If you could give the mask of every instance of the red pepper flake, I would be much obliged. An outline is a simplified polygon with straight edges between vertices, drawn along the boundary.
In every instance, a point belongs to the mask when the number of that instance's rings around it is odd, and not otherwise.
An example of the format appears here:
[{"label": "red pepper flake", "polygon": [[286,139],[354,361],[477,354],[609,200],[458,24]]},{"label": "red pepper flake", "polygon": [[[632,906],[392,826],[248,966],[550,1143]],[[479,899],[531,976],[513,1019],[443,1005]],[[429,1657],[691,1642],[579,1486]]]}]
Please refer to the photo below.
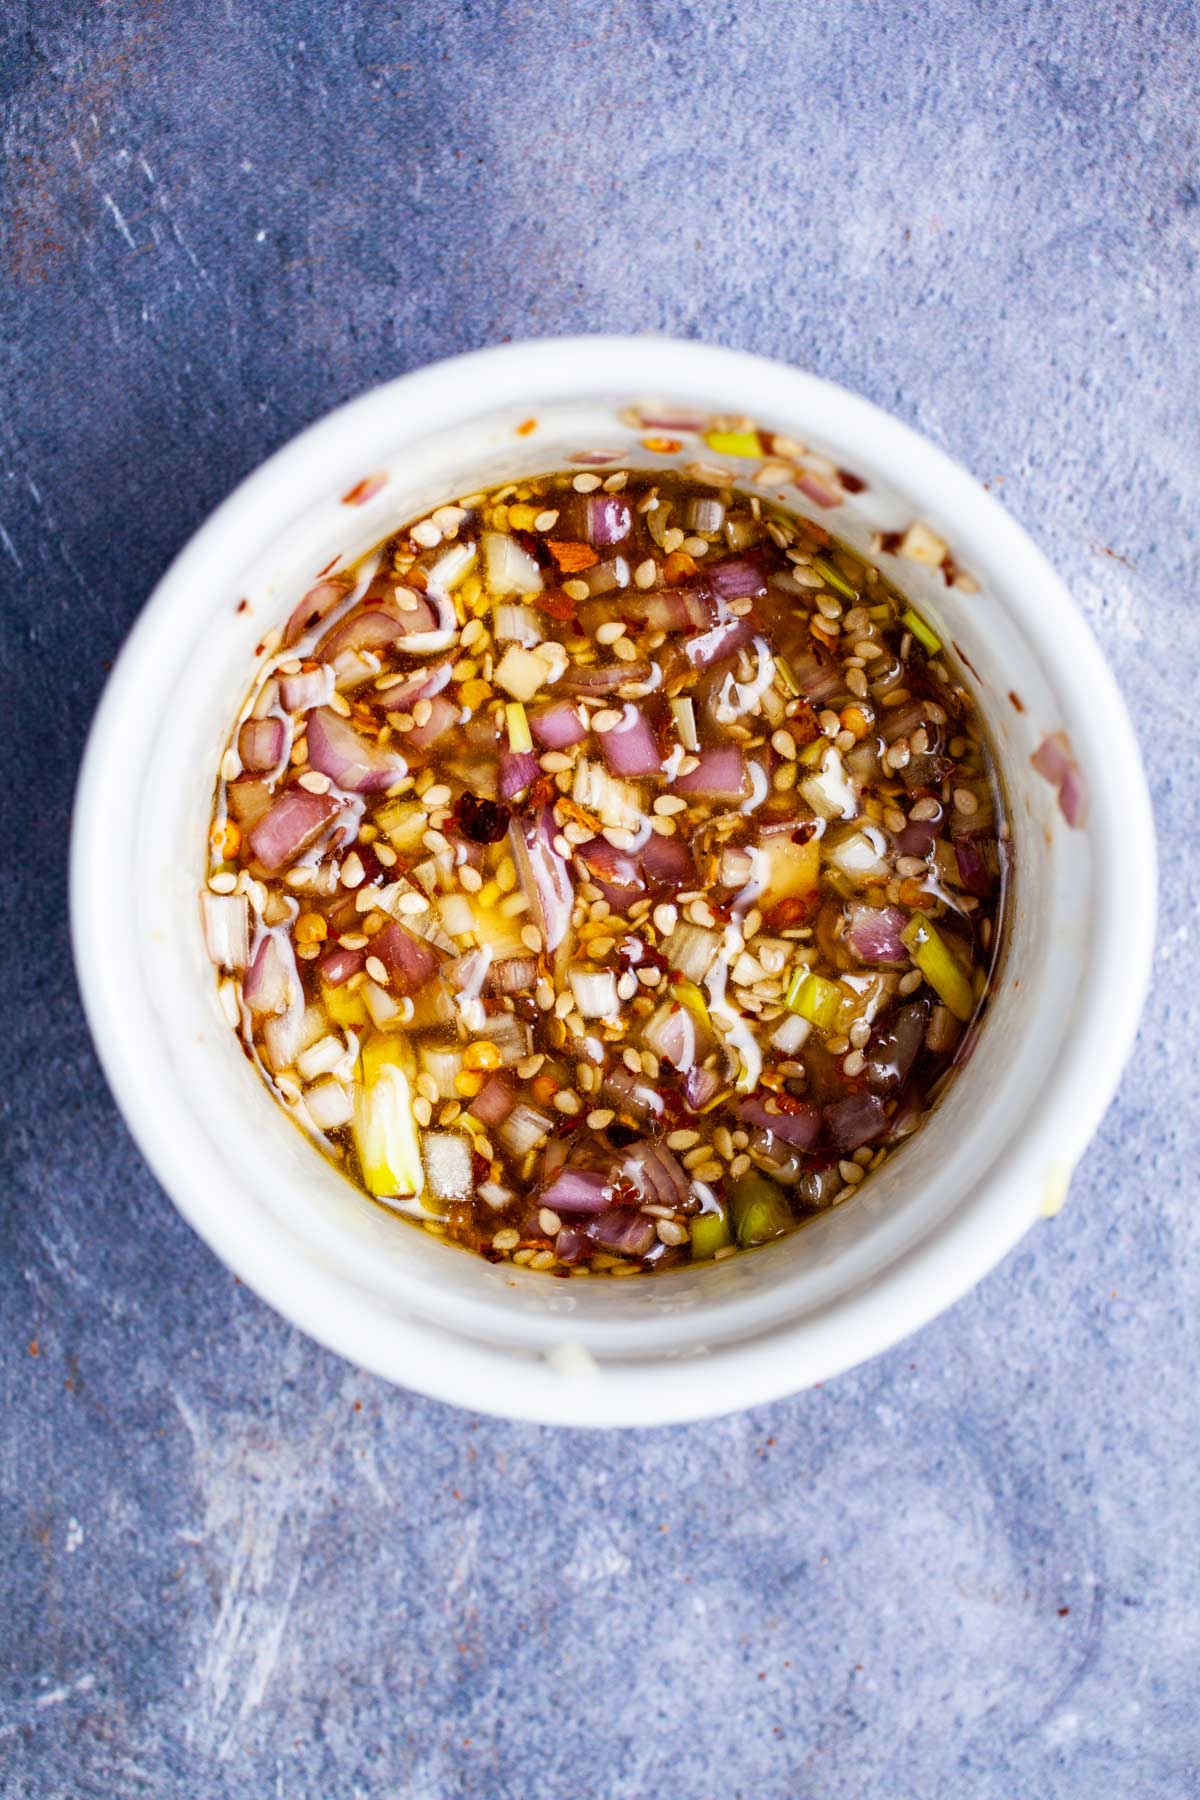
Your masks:
[{"label": "red pepper flake", "polygon": [[531,597],[535,606],[553,618],[562,622],[572,621],[576,615],[576,603],[560,589],[550,589]]},{"label": "red pepper flake", "polygon": [[537,423],[536,418],[527,418],[515,427],[515,435],[524,437],[529,435],[536,429]]},{"label": "red pepper flake", "polygon": [[856,494],[865,490],[868,484],[861,478],[848,470],[839,468],[837,472],[838,480],[848,493]]},{"label": "red pepper flake", "polygon": [[366,503],[382,490],[388,479],[387,474],[379,473],[363,479],[342,496],[342,504],[360,506]]},{"label": "red pepper flake", "polygon": [[502,803],[480,798],[465,791],[460,797],[456,810],[456,823],[463,835],[473,842],[481,844],[495,843],[505,836],[511,814],[509,808]]},{"label": "red pepper flake", "polygon": [[243,598],[238,601],[235,610],[238,615],[243,614],[249,610],[250,606],[248,599]]},{"label": "red pepper flake", "polygon": [[789,896],[782,900],[764,915],[764,922],[774,930],[803,923],[807,918],[811,917],[819,900],[819,890],[814,890],[811,894]]},{"label": "red pepper flake", "polygon": [[317,574],[316,579],[319,580],[331,572],[340,560],[340,553],[336,553],[330,560]]},{"label": "red pepper flake", "polygon": [[590,545],[580,542],[546,539],[547,547],[562,573],[570,573],[584,570],[597,564],[599,560],[597,552]]},{"label": "red pepper flake", "polygon": [[649,435],[642,439],[643,448],[654,454],[670,454],[675,453],[682,449],[682,440],[671,437],[655,435]]}]

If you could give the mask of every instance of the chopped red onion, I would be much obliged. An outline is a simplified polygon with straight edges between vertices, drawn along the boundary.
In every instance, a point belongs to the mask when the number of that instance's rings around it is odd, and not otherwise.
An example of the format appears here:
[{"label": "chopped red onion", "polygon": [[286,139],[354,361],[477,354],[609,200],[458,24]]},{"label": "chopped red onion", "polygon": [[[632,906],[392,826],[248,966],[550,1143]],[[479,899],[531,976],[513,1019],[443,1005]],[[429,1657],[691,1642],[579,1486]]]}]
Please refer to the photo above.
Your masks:
[{"label": "chopped red onion", "polygon": [[696,878],[695,865],[689,845],[679,836],[663,837],[655,833],[649,837],[639,853],[643,876],[650,885],[686,889],[692,887]]},{"label": "chopped red onion", "polygon": [[586,1228],[587,1234],[596,1247],[611,1253],[638,1257],[645,1256],[655,1245],[657,1237],[654,1221],[633,1207],[612,1207],[590,1220]]},{"label": "chopped red onion", "polygon": [[598,835],[577,846],[576,853],[592,873],[607,881],[636,888],[639,894],[642,890],[636,856],[629,852],[617,848]]},{"label": "chopped red onion", "polygon": [[538,971],[536,958],[518,958],[503,959],[492,964],[488,977],[488,990],[493,993],[513,995],[531,992],[536,984]]},{"label": "chopped red onion", "polygon": [[615,545],[621,542],[628,536],[632,523],[632,513],[628,502],[619,495],[597,494],[591,496],[588,511],[588,538],[593,545],[604,547]]},{"label": "chopped red onion", "polygon": [[370,953],[382,962],[390,977],[393,988],[400,994],[409,994],[421,988],[435,972],[437,961],[434,951],[426,941],[416,938],[393,920],[383,927],[370,941]]},{"label": "chopped red onion", "polygon": [[460,712],[455,702],[443,694],[435,694],[430,702],[431,710],[429,718],[422,724],[416,725],[403,736],[402,742],[422,751],[439,740],[454,726],[459,722]]},{"label": "chopped red onion", "polygon": [[980,840],[964,838],[954,841],[954,852],[960,880],[966,892],[980,898],[986,897],[991,891],[992,877],[984,847]]},{"label": "chopped red onion", "polygon": [[677,793],[710,796],[720,798],[740,798],[746,793],[748,782],[745,756],[741,749],[731,744],[703,749],[700,753],[696,767],[687,774],[676,777],[672,785]]},{"label": "chopped red onion", "polygon": [[724,601],[763,596],[766,592],[767,586],[760,560],[753,557],[726,558],[710,566],[705,564],[705,576],[714,592]]},{"label": "chopped red onion", "polygon": [[906,962],[908,955],[900,936],[907,923],[907,916],[897,908],[888,906],[878,908],[856,900],[849,907],[845,941],[859,961],[870,964]]},{"label": "chopped red onion", "polygon": [[535,739],[547,748],[553,750],[564,750],[583,740],[588,734],[588,727],[575,706],[567,702],[558,702],[528,714],[529,727]]},{"label": "chopped red onion", "polygon": [[488,1128],[497,1128],[508,1118],[516,1103],[516,1096],[508,1082],[500,1076],[492,1075],[487,1080],[468,1108],[472,1115]]},{"label": "chopped red onion", "polygon": [[689,640],[685,647],[687,658],[694,667],[707,668],[732,657],[742,648],[750,644],[756,635],[758,628],[753,618],[748,615],[744,617],[734,617]]},{"label": "chopped red onion", "polygon": [[716,1096],[723,1084],[722,1077],[718,1071],[697,1066],[687,1071],[683,1084],[684,1098],[689,1109],[694,1112],[702,1111]]},{"label": "chopped red onion", "polygon": [[355,578],[351,573],[343,573],[321,580],[305,594],[292,613],[285,628],[282,641],[284,646],[291,646],[322,620],[354,590]]},{"label": "chopped red onion", "polygon": [[247,771],[260,772],[275,769],[283,752],[285,737],[285,724],[280,718],[268,717],[263,719],[247,718],[239,729],[237,749],[243,766]]},{"label": "chopped red onion", "polygon": [[280,676],[280,691],[283,707],[290,712],[308,711],[325,703],[333,686],[331,669],[325,663],[311,669],[304,669],[293,675]]},{"label": "chopped red onion", "polygon": [[552,951],[561,943],[569,928],[573,901],[573,887],[567,864],[554,847],[556,831],[552,810],[545,806],[532,826],[514,817],[509,828],[510,846],[522,888],[530,902],[531,911],[541,931],[545,948]]},{"label": "chopped red onion", "polygon": [[594,1214],[612,1202],[610,1178],[601,1172],[569,1167],[564,1167],[538,1197],[540,1205],[550,1208],[560,1214]]},{"label": "chopped red onion", "polygon": [[815,1106],[803,1101],[792,1101],[775,1113],[769,1110],[764,1099],[754,1096],[741,1100],[737,1107],[737,1117],[745,1123],[762,1127],[795,1149],[807,1150],[813,1146],[821,1131],[821,1114]]},{"label": "chopped red onion", "polygon": [[509,801],[529,787],[541,772],[537,756],[531,752],[515,752],[503,749],[499,753],[499,794],[502,801]]},{"label": "chopped red onion", "polygon": [[1033,768],[1058,789],[1060,808],[1069,825],[1078,828],[1085,824],[1087,807],[1086,787],[1065,733],[1060,731],[1046,736],[1031,758]]},{"label": "chopped red onion", "polygon": [[824,1119],[831,1138],[838,1149],[847,1154],[878,1139],[886,1127],[886,1117],[882,1101],[875,1094],[857,1093],[824,1108]]},{"label": "chopped red onion", "polygon": [[243,985],[243,996],[251,1012],[259,1017],[281,1015],[294,1001],[295,967],[276,933],[268,932],[263,937],[246,974]]},{"label": "chopped red onion", "polygon": [[339,804],[333,796],[312,794],[299,787],[285,789],[255,825],[249,835],[249,844],[253,855],[269,874],[276,874],[314,843],[339,811]]},{"label": "chopped red onion", "polygon": [[317,647],[317,657],[330,662],[347,651],[383,651],[403,639],[435,631],[440,623],[440,614],[428,599],[418,596],[410,610],[399,611],[367,601],[337,625]]},{"label": "chopped red onion", "polygon": [[866,1059],[864,1072],[869,1085],[879,1092],[896,1091],[903,1085],[924,1042],[930,1011],[928,1000],[916,1000],[899,1009],[886,1028],[877,1032]]},{"label": "chopped red onion", "polygon": [[388,710],[403,710],[411,707],[419,700],[440,693],[450,681],[453,664],[446,662],[430,668],[416,670],[404,680],[388,688],[384,697]]},{"label": "chopped red onion", "polygon": [[362,736],[348,721],[329,708],[320,708],[307,716],[308,763],[314,769],[326,775],[340,787],[351,792],[372,793],[384,791],[406,773],[407,765],[403,757]]},{"label": "chopped red onion", "polygon": [[662,760],[652,728],[642,713],[632,704],[626,703],[621,721],[609,731],[599,734],[603,757],[611,773],[618,776],[633,777],[661,773]]},{"label": "chopped red onion", "polygon": [[804,654],[793,659],[790,666],[798,686],[805,698],[815,705],[829,701],[845,688],[845,675],[840,665],[834,662],[827,663],[815,654]]},{"label": "chopped red onion", "polygon": [[831,508],[841,504],[842,496],[840,492],[810,470],[804,469],[798,473],[795,485],[803,493],[822,507]]},{"label": "chopped red onion", "polygon": [[594,1246],[582,1230],[576,1227],[563,1226],[557,1234],[554,1243],[554,1253],[557,1260],[565,1264],[577,1263],[584,1260],[592,1254]]},{"label": "chopped red onion", "polygon": [[327,951],[318,959],[317,968],[322,980],[328,985],[334,987],[342,985],[365,966],[366,951],[348,949],[337,946]]},{"label": "chopped red onion", "polygon": [[622,1064],[616,1064],[606,1073],[602,1086],[606,1095],[643,1123],[660,1118],[664,1110],[664,1103],[659,1093],[644,1077],[636,1077]]},{"label": "chopped red onion", "polygon": [[911,820],[895,837],[895,847],[897,855],[923,858],[927,857],[937,837],[940,819],[930,821],[920,820]]},{"label": "chopped red onion", "polygon": [[637,1187],[644,1203],[675,1207],[682,1207],[689,1198],[691,1190],[690,1180],[672,1153],[661,1144],[643,1143],[628,1147],[619,1165],[622,1176]]}]

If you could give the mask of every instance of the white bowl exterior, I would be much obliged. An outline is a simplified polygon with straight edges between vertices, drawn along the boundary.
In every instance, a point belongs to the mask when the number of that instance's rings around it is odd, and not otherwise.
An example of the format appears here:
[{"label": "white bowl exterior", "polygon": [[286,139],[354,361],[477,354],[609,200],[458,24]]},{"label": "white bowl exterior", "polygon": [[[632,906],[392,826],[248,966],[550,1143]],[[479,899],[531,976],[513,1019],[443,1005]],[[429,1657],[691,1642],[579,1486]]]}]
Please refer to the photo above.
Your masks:
[{"label": "white bowl exterior", "polygon": [[[1109,1101],[1136,1029],[1154,935],[1154,847],[1148,799],[1133,735],[1110,672],[1059,580],[1018,526],[969,476],[905,426],[832,385],[755,357],[662,340],[578,339],[513,346],[452,360],[377,389],[320,422],[265,464],[216,512],[164,577],[123,651],[95,721],[79,787],[71,864],[76,957],[90,1023],[115,1093],[152,1167],[191,1223],[251,1286],[313,1336],[384,1376],[463,1405],[547,1422],[647,1424],[718,1413],[818,1381],[891,1343],[957,1298],[1004,1254],[1063,1185]],[[716,457],[692,438],[678,455],[649,454],[619,412],[647,399],[690,412],[748,414],[864,478],[867,488],[827,514],[788,490],[790,501],[857,547],[921,518],[943,537],[980,590],[968,595],[911,560],[889,564],[898,583],[967,662],[1004,770],[1016,851],[1007,951],[987,1023],[970,1060],[924,1127],[848,1204],[764,1252],[635,1282],[558,1281],[466,1256],[381,1214],[307,1143],[262,1085],[219,1013],[197,909],[216,760],[255,661],[255,645],[335,555],[351,561],[406,517],[515,473],[554,469],[583,449],[610,448],[643,467],[722,461],[744,482],[755,465]],[[1029,759],[1046,733],[1065,729],[1091,796],[1086,830],[1071,830]],[[376,472],[389,478],[368,504],[350,508],[339,497]]]}]

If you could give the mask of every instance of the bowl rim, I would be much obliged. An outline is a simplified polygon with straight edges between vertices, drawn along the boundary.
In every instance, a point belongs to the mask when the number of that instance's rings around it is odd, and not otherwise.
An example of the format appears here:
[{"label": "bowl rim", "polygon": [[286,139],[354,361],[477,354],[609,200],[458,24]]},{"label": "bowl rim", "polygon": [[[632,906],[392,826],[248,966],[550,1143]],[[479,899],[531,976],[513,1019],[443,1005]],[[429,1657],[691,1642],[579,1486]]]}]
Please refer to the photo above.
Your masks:
[{"label": "bowl rim", "polygon": [[[198,1234],[262,1298],[312,1337],[370,1371],[442,1400],[509,1418],[575,1425],[659,1424],[713,1416],[770,1400],[830,1377],[905,1338],[959,1299],[1011,1250],[1046,1206],[1048,1170],[1064,1185],[1113,1096],[1136,1033],[1152,962],[1156,906],[1156,852],[1151,807],[1137,742],[1114,676],[1062,580],[1023,529],[967,471],[913,428],[843,387],[767,357],[663,337],[572,336],[501,345],[446,359],[378,385],[320,418],[260,464],[204,522],[158,582],[116,660],[92,724],[77,783],[70,849],[71,936],[84,1008],[101,1062],[125,1120],[154,1174]],[[115,809],[137,794],[136,745],[128,722],[142,676],[177,604],[218,563],[262,540],[261,519],[279,516],[277,497],[311,481],[315,461],[335,462],[343,449],[370,461],[372,445],[399,439],[395,419],[405,416],[407,437],[488,409],[657,391],[722,397],[711,408],[820,421],[825,438],[871,444],[872,459],[895,471],[897,486],[937,499],[937,512],[1004,559],[1023,598],[1012,607],[1071,722],[1072,744],[1090,790],[1091,898],[1089,969],[1058,1062],[1015,1139],[952,1213],[873,1280],[801,1319],[695,1357],[616,1358],[599,1366],[569,1352],[546,1359],[481,1343],[448,1326],[403,1318],[327,1269],[274,1219],[233,1214],[180,1153],[189,1125],[185,1100],[147,1069],[120,1005],[111,970],[136,965],[133,922],[98,896],[95,876]]]}]

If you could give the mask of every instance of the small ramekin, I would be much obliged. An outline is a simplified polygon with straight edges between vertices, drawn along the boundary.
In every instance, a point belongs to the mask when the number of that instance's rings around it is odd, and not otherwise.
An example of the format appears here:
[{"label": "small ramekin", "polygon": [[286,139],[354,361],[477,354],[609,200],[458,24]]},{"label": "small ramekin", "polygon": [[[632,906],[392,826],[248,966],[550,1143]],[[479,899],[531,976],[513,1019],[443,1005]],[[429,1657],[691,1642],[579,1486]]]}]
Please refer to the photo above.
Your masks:
[{"label": "small ramekin", "polygon": [[[952,1303],[998,1262],[1039,1215],[1061,1203],[1072,1169],[1108,1106],[1137,1028],[1155,930],[1155,848],[1147,791],[1134,736],[1112,674],[1062,583],[1020,527],[966,472],[910,428],[838,387],[764,358],[651,337],[533,341],[458,357],[383,385],[321,420],[261,466],[208,520],[160,582],[122,651],[93,725],[77,793],[71,865],[72,936],[87,1015],[113,1091],[151,1167],[194,1229],[266,1300],[316,1339],[388,1379],[465,1406],[529,1420],[595,1425],[651,1424],[718,1414],[803,1388],[884,1349]],[[997,746],[1011,810],[1016,860],[1006,949],[988,1019],[971,1058],[921,1131],[851,1201],[785,1241],[725,1263],[633,1281],[562,1281],[470,1257],[383,1215],[316,1153],[266,1092],[219,1015],[198,917],[215,758],[249,680],[258,642],[330,558],[355,556],[412,513],[518,472],[553,469],[583,452],[608,451],[646,467],[722,462],[743,482],[759,465],[714,455],[695,435],[641,422],[694,417],[739,414],[807,447],[802,487],[771,488],[857,547],[922,522],[950,547],[944,566],[885,554],[884,561],[968,671]],[[1060,803],[1064,758],[1087,798],[1084,824],[1069,825]]]}]

